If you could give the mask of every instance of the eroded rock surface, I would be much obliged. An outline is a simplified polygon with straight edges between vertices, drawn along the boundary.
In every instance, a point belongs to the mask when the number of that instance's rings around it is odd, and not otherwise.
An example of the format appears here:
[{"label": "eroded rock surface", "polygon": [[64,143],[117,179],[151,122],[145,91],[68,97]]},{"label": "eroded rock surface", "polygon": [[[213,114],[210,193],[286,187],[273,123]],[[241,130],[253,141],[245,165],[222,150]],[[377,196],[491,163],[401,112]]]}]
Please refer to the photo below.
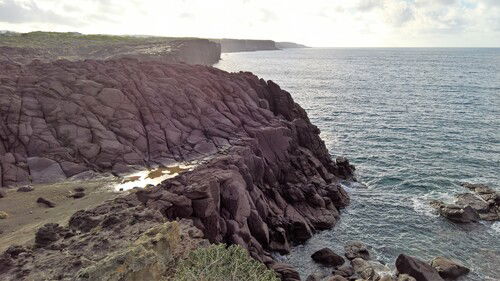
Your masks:
[{"label": "eroded rock surface", "polygon": [[[290,94],[271,81],[266,82],[249,73],[229,73],[209,67],[168,64],[154,61],[146,62],[129,59],[102,61],[33,63],[25,66],[4,62],[0,62],[0,111],[3,117],[0,125],[2,182],[5,186],[46,179],[33,171],[47,171],[56,176],[73,177],[93,171],[123,172],[129,166],[152,166],[209,157],[206,162],[154,188],[144,189],[91,210],[77,212],[69,222],[69,229],[82,235],[79,239],[92,239],[86,245],[98,244],[97,254],[104,255],[111,250],[104,234],[92,232],[97,227],[105,229],[126,221],[113,208],[127,203],[127,214],[137,208],[160,215],[150,226],[157,224],[163,219],[189,218],[209,241],[243,245],[252,256],[280,273],[284,280],[298,280],[298,274],[289,266],[275,262],[270,255],[271,250],[287,254],[293,244],[304,242],[316,231],[334,226],[339,216],[339,210],[350,202],[339,181],[353,179],[354,168],[344,157],[333,162],[319,134],[319,129],[310,123],[305,111],[292,100]],[[80,256],[93,249],[72,242],[59,244],[59,237],[50,247],[78,247]],[[137,236],[140,231],[121,235]]]},{"label": "eroded rock surface", "polygon": [[491,188],[483,184],[477,184],[465,183],[461,185],[474,193],[464,193],[456,194],[454,203],[451,204],[436,200],[431,201],[431,206],[437,209],[440,215],[449,219],[454,222],[461,223],[465,223],[476,222],[480,220],[495,221],[500,220],[500,196],[498,192]]}]

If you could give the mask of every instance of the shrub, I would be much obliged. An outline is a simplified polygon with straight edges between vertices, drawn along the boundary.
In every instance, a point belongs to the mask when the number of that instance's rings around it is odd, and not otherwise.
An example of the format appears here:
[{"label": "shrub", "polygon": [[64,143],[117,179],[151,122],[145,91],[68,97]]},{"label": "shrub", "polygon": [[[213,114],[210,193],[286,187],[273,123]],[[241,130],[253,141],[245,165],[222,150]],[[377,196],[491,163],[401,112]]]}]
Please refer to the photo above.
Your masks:
[{"label": "shrub", "polygon": [[266,268],[266,266],[250,257],[247,251],[240,246],[234,245],[227,247],[222,243],[217,245],[211,245],[208,247],[195,250],[188,255],[187,258],[179,263],[174,279],[176,281],[268,281],[279,281],[275,272]]}]

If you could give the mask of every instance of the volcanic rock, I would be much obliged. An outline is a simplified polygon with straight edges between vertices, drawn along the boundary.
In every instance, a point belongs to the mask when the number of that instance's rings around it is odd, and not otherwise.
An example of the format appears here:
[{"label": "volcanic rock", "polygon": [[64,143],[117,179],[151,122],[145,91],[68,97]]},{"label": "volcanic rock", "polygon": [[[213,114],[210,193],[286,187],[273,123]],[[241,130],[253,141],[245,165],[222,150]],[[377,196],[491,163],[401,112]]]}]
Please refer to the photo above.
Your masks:
[{"label": "volcanic rock", "polygon": [[418,281],[444,281],[444,279],[439,275],[438,271],[428,264],[416,258],[412,257],[402,254],[400,254],[396,260],[396,267],[397,271],[401,274],[407,274],[413,277]]},{"label": "volcanic rock", "polygon": [[455,222],[464,223],[475,222],[479,220],[484,220],[495,221],[500,220],[500,195],[494,189],[482,184],[476,184],[464,183],[463,186],[474,192],[475,193],[463,193],[455,195],[455,201],[453,204],[449,204],[435,200],[431,202],[431,205],[436,208],[441,215]]},{"label": "volcanic rock", "polygon": [[311,255],[311,257],[314,261],[327,266],[331,266],[333,267],[341,265],[345,262],[343,257],[338,255],[328,248],[324,248],[317,251]]},{"label": "volcanic rock", "polygon": [[345,277],[349,277],[355,274],[354,269],[351,265],[347,264],[344,264],[332,272],[335,275],[339,275]]},{"label": "volcanic rock", "polygon": [[370,256],[367,245],[363,243],[360,241],[351,241],[344,246],[345,252],[345,256],[349,259],[351,260],[356,258],[360,258],[365,260],[369,260]]},{"label": "volcanic rock", "polygon": [[[81,256],[93,256],[92,260],[103,258],[124,245],[119,239],[132,240],[148,229],[167,220],[189,219],[211,243],[237,244],[247,249],[252,257],[274,269],[286,280],[299,280],[299,275],[294,269],[273,260],[271,251],[287,253],[291,245],[304,242],[317,231],[333,227],[340,216],[339,210],[349,204],[349,198],[340,183],[354,178],[352,167],[344,160],[332,161],[317,127],[311,124],[305,111],[294,102],[290,94],[271,81],[264,81],[249,73],[228,73],[214,68],[129,59],[116,59],[103,61],[90,60],[74,62],[63,60],[49,63],[35,62],[24,66],[0,61],[0,111],[7,121],[0,124],[0,151],[10,151],[0,158],[4,184],[18,184],[34,173],[39,181],[47,180],[39,171],[47,171],[56,176],[70,177],[67,161],[85,167],[88,171],[111,172],[116,165],[135,166],[154,166],[174,159],[179,162],[199,160],[196,167],[158,185],[131,193],[91,209],[78,211],[70,218],[68,227],[76,236],[70,239],[52,238],[56,235],[42,235],[51,247],[70,248],[73,252],[67,262],[38,266],[34,271],[48,268],[65,276],[76,272],[64,272],[68,262]],[[100,273],[89,269],[88,276]],[[35,252],[34,256],[50,254]]]},{"label": "volcanic rock", "polygon": [[455,279],[470,272],[470,270],[458,261],[449,259],[442,257],[436,257],[431,261],[430,265],[436,269],[440,275],[442,277],[446,279]]},{"label": "volcanic rock", "polygon": [[335,275],[331,277],[327,280],[330,281],[348,281],[347,279],[342,276],[338,275]]},{"label": "volcanic rock", "polygon": [[28,185],[20,187],[17,189],[17,192],[30,192],[34,190],[34,189],[31,185]]},{"label": "volcanic rock", "polygon": [[39,197],[36,202],[44,205],[47,207],[52,208],[56,206],[56,204],[51,201],[48,200],[42,197]]}]

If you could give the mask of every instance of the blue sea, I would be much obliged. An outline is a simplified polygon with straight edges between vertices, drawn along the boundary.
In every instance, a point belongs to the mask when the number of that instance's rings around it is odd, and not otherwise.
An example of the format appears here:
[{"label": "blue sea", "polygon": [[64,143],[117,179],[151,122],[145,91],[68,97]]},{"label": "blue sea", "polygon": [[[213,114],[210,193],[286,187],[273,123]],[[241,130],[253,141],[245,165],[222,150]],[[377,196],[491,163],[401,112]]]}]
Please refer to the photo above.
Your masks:
[{"label": "blue sea", "polygon": [[466,48],[338,48],[321,49],[311,48],[224,54],[216,67],[229,71],[250,71],[267,80],[273,80],[290,93],[307,112],[312,122],[321,129],[321,135],[332,156],[345,155],[356,166],[359,180],[367,185],[368,189],[348,188],[352,204],[342,211],[342,217],[334,229],[318,233],[304,245],[295,246],[291,254],[279,258],[297,267],[304,279],[310,273],[326,270],[311,262],[310,255],[320,248],[329,247],[341,254],[345,243],[352,240],[360,240],[370,245],[376,258],[394,268],[394,262],[399,253],[405,253],[428,261],[436,256],[456,258],[472,269],[471,273],[460,280],[500,280],[500,222],[492,223],[486,222],[470,225],[457,225],[437,216],[428,204],[431,199],[451,200],[454,194],[467,191],[460,186],[461,182],[485,183],[498,190],[500,183],[500,49]]}]

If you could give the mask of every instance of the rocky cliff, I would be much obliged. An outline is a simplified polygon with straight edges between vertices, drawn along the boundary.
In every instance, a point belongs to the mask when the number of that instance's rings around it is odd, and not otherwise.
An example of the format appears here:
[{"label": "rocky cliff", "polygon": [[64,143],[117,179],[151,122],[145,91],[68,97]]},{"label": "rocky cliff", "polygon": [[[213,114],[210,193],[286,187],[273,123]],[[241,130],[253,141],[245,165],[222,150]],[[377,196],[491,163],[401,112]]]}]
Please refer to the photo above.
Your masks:
[{"label": "rocky cliff", "polygon": [[[98,230],[120,223],[119,231],[136,228],[137,219],[122,219],[116,216],[118,209],[127,218],[133,217],[138,211],[159,214],[161,218],[147,219],[148,227],[165,219],[190,219],[209,241],[242,245],[258,260],[279,272],[284,280],[298,280],[298,274],[292,269],[273,260],[271,252],[287,253],[293,244],[306,241],[316,231],[334,226],[339,216],[339,209],[347,205],[349,200],[339,181],[353,179],[353,167],[343,158],[332,161],[316,126],[310,123],[305,111],[291,99],[290,94],[271,81],[265,81],[249,73],[228,73],[211,67],[125,59],[103,61],[88,60],[77,62],[63,60],[47,63],[38,62],[22,65],[4,61],[0,62],[0,140],[1,182],[4,187],[23,183],[62,180],[88,171],[125,173],[138,167],[162,165],[203,158],[207,160],[192,171],[186,172],[153,188],[139,190],[93,209],[78,212],[70,219],[68,228],[56,230],[56,238],[40,246],[53,252],[31,251],[18,260],[19,254],[4,253],[3,259],[9,261],[0,267],[0,276],[30,276],[37,266],[34,262],[42,256],[57,260],[67,260],[61,250],[78,248],[74,255],[85,256],[96,247],[81,248],[80,243],[92,233],[91,244],[109,234]],[[83,268],[102,262],[105,251],[103,255],[90,259],[87,264],[76,263],[64,270],[72,277]],[[54,279],[60,270],[56,267],[43,272]],[[60,241],[54,249],[49,246],[55,241]]]},{"label": "rocky cliff", "polygon": [[291,42],[276,42],[275,44],[277,48],[281,49],[296,48],[310,48],[304,45]]},{"label": "rocky cliff", "polygon": [[126,57],[149,61],[153,60],[174,63],[182,62],[192,64],[211,65],[219,61],[221,50],[220,44],[206,39],[190,38],[144,37],[100,35],[85,35],[77,33],[37,32],[20,34],[0,34],[0,59],[23,64],[27,64],[34,60],[38,60],[46,62],[58,59],[65,59],[74,61],[88,59],[96,59],[100,60],[122,58]]},{"label": "rocky cliff", "polygon": [[217,39],[213,40],[221,45],[221,50],[223,53],[238,52],[258,51],[261,50],[279,50],[276,46],[274,41],[270,40],[256,40],[234,39]]}]

